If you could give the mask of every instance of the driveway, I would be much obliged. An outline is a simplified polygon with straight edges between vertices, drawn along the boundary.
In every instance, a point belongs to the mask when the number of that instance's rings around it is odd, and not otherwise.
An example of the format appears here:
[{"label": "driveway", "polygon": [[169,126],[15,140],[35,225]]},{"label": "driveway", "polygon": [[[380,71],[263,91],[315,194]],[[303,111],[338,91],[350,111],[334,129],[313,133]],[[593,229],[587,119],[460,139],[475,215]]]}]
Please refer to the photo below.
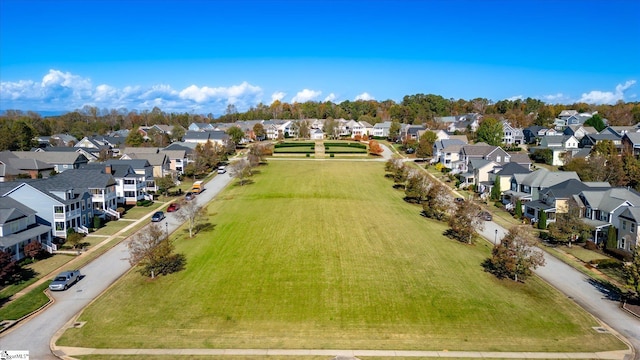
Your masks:
[{"label": "driveway", "polygon": [[[52,293],[55,302],[45,310],[37,314],[27,321],[22,322],[0,336],[0,349],[7,350],[28,350],[31,359],[58,359],[50,351],[50,340],[55,333],[60,330],[64,331],[65,326],[72,318],[131,268],[128,261],[129,255],[125,240],[81,269],[84,278],[66,291]],[[199,205],[203,205],[212,200],[231,180],[229,174],[219,174],[206,184],[206,190],[197,196],[195,200]],[[166,219],[158,223],[170,232],[175,231],[182,223],[175,217],[174,213],[168,213]],[[141,220],[141,222],[149,222],[150,214]]]}]

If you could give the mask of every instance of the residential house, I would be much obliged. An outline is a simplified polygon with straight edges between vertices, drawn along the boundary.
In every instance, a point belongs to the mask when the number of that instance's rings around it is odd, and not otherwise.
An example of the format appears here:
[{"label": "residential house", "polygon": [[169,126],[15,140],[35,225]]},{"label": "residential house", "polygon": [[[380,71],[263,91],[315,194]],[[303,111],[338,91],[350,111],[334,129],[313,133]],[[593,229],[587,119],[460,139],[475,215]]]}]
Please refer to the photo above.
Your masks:
[{"label": "residential house", "polygon": [[640,206],[640,194],[632,190],[625,188],[612,188],[605,191],[599,190],[587,190],[583,191],[579,194],[579,198],[585,208],[584,217],[583,221],[595,229],[594,240],[597,243],[602,243],[606,238],[606,234],[605,229],[612,225],[619,224],[619,217],[627,207],[636,207]]},{"label": "residential house", "polygon": [[626,133],[622,136],[621,141],[623,148],[629,149],[634,156],[640,156],[640,133]]},{"label": "residential house", "polygon": [[39,223],[36,211],[9,197],[0,197],[0,251],[6,252],[10,254],[14,260],[18,261],[25,257],[24,251],[24,247],[32,242],[39,242],[43,248],[51,253],[54,249],[51,239],[51,226]]},{"label": "residential house", "polygon": [[157,178],[161,178],[171,174],[170,172],[171,162],[168,155],[159,148],[150,148],[128,147],[122,150],[123,155],[119,158],[122,160],[141,159],[147,160],[153,168],[153,176]]},{"label": "residential house", "polygon": [[275,140],[276,139],[288,137],[289,132],[286,130],[291,128],[291,121],[287,120],[266,120],[262,123],[266,133],[267,139]]},{"label": "residential house", "polygon": [[400,131],[400,140],[404,143],[411,141],[419,141],[419,133],[426,130],[426,127],[423,125],[416,125],[402,124]]},{"label": "residential house", "polygon": [[498,146],[492,146],[485,143],[479,143],[475,144],[462,146],[459,153],[459,161],[453,163],[453,168],[455,172],[464,173],[468,171],[468,164],[471,159],[480,159],[494,161],[497,165],[508,163],[511,161],[509,153],[508,153]]},{"label": "residential house", "polygon": [[553,172],[543,168],[529,173],[516,173],[511,177],[509,189],[504,192],[502,198],[502,204],[514,206],[519,199],[523,205],[525,202],[538,200],[541,198],[540,191],[557,184],[570,179],[580,180],[576,172],[561,171]]},{"label": "residential house", "polygon": [[191,123],[187,129],[189,131],[201,132],[206,131],[213,131],[215,127],[211,124],[207,123],[197,123],[193,122],[195,123]]},{"label": "residential house", "polygon": [[492,184],[489,180],[490,178],[490,173],[494,171],[495,168],[501,166],[492,160],[473,158],[469,160],[467,172],[460,175],[461,181],[460,187],[463,188],[470,185],[474,185],[477,191],[481,193],[490,188]]},{"label": "residential house", "polygon": [[374,124],[373,127],[371,135],[376,138],[388,138],[389,136],[389,132],[392,122],[390,121],[384,121],[386,122],[378,123]]},{"label": "residential house", "polygon": [[[70,153],[75,153],[80,154],[87,158],[88,162],[97,161],[100,156],[100,152],[92,149],[77,147],[70,147],[52,146],[48,146],[50,147],[38,148],[34,149],[33,152],[47,152]],[[82,164],[79,165],[82,166]]]},{"label": "residential house", "polygon": [[552,151],[552,161],[551,165],[558,166],[564,165],[565,161],[570,158],[575,153],[579,151],[579,141],[574,136],[560,135],[547,135],[542,138],[539,146],[533,147],[530,148],[530,152],[533,153],[538,150],[548,149]]},{"label": "residential house", "polygon": [[217,146],[226,146],[226,144],[230,139],[228,135],[223,131],[187,131],[184,136],[183,139],[184,142],[193,143],[205,144],[210,141]]},{"label": "residential house", "polygon": [[588,134],[583,137],[580,141],[580,146],[586,148],[590,148],[603,141],[610,141],[614,144],[619,154],[622,150],[622,135],[621,135],[614,131],[607,131],[608,128],[597,134]]},{"label": "residential house", "polygon": [[[120,205],[124,204],[129,205],[134,205],[143,200],[148,196],[145,190],[147,185],[145,176],[136,173],[130,164],[126,163],[122,164],[90,164],[78,170],[88,171],[111,175],[115,181],[115,185],[116,203]],[[88,174],[87,177],[90,178],[92,174]]]},{"label": "residential house", "polygon": [[56,146],[65,146],[70,147],[74,145],[78,142],[78,139],[71,135],[67,134],[55,134],[51,136],[50,137],[49,141],[51,145]]},{"label": "residential house", "polygon": [[323,140],[324,138],[324,132],[320,129],[312,129],[311,128],[310,133],[311,140]]},{"label": "residential house", "polygon": [[532,162],[528,154],[527,153],[519,152],[508,152],[508,153],[510,157],[510,163],[515,163],[520,165],[528,169],[532,169]]},{"label": "residential house", "polygon": [[89,162],[87,157],[74,151],[68,152],[58,152],[54,151],[50,152],[44,151],[43,152],[37,151],[16,151],[12,153],[22,159],[39,160],[39,161],[53,165],[55,171],[59,173],[69,169],[76,169]]},{"label": "residential house", "polygon": [[554,135],[558,135],[559,133],[556,129],[551,129],[541,126],[530,126],[530,127],[523,129],[523,134],[524,140],[526,144],[534,144],[539,143],[542,137],[547,136]]},{"label": "residential house", "polygon": [[563,132],[564,135],[570,135],[574,136],[577,140],[581,140],[584,136],[592,134],[597,134],[598,132],[595,128],[590,126],[576,125],[571,125],[567,127],[566,127]]},{"label": "residential house", "polygon": [[490,186],[488,186],[483,189],[481,188],[479,192],[490,192],[495,185],[498,184],[500,191],[501,196],[503,192],[510,189],[511,185],[511,178],[516,174],[529,174],[532,170],[528,167],[523,166],[513,161],[508,163],[497,166],[489,173],[489,178]]},{"label": "residential house", "polygon": [[29,182],[15,183],[15,187],[3,195],[11,198],[34,210],[44,225],[51,226],[52,238],[66,239],[68,231],[72,229],[78,232],[88,232],[87,226],[91,226],[94,213],[92,202],[92,195],[85,189],[81,189],[68,182],[56,177],[55,178],[31,180]]},{"label": "residential house", "polygon": [[454,163],[460,159],[460,149],[468,143],[459,139],[442,139],[435,142],[433,146],[433,154],[432,163],[440,163],[447,168],[451,169]]},{"label": "residential house", "polygon": [[570,206],[577,206],[581,203],[577,197],[582,191],[589,190],[604,190],[612,188],[609,183],[592,182],[585,182],[575,179],[570,179],[544,189],[540,190],[540,199],[523,203],[524,209],[523,215],[531,219],[540,219],[541,213],[545,211],[548,223],[555,222],[557,214],[567,214]]},{"label": "residential house", "polygon": [[54,169],[54,166],[38,160],[32,159],[22,159],[18,157],[13,153],[9,151],[2,151],[0,154],[0,182],[11,181],[21,178],[29,178],[33,179],[40,178],[47,178]]},{"label": "residential house", "polygon": [[503,132],[502,143],[509,145],[518,145],[524,143],[524,136],[522,128],[517,128],[510,125],[508,121],[502,121],[503,128]]},{"label": "residential house", "polygon": [[138,174],[145,183],[144,192],[148,193],[152,191],[157,191],[157,188],[154,177],[154,169],[147,159],[134,159],[126,160],[123,159],[119,160],[108,160],[105,165],[119,166],[117,165],[128,165],[132,167],[136,174]]},{"label": "residential house", "polygon": [[624,211],[619,215],[618,232],[617,248],[632,254],[634,250],[640,246],[640,239],[638,227],[640,223],[640,207],[626,207]]},{"label": "residential house", "polygon": [[108,216],[114,218],[120,218],[119,214],[115,211],[117,208],[117,202],[116,181],[110,172],[106,171],[104,165],[96,167],[88,166],[78,169],[69,170],[55,176],[52,180],[57,181],[63,181],[69,184],[72,184],[75,189],[85,190],[91,194],[91,203],[95,214],[99,216]]}]

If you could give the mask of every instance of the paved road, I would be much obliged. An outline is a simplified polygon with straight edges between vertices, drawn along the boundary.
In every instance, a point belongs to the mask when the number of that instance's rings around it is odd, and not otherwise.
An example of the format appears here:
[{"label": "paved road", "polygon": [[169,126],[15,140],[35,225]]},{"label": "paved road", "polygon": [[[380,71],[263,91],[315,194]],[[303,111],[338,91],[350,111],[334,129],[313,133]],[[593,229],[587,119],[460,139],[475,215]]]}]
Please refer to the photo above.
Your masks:
[{"label": "paved road", "polygon": [[[66,291],[52,293],[55,301],[49,308],[5,333],[0,338],[0,349],[11,350],[28,350],[31,359],[58,359],[50,352],[50,341],[53,334],[64,327],[73,317],[126,272],[130,269],[129,256],[125,240],[89,264],[82,268],[81,273],[85,276],[79,282]],[[214,198],[231,180],[228,174],[219,174],[206,184],[206,190],[196,197],[195,201],[202,206]],[[182,223],[173,214],[169,213],[166,219],[161,222],[162,226],[166,226],[171,233]],[[149,221],[149,215],[142,221]]]},{"label": "paved road", "polygon": [[[635,359],[640,359],[640,320],[620,308],[618,299],[585,275],[544,251],[546,266],[534,270],[538,276],[572,299],[579,305],[605,323],[627,339],[636,350]],[[493,243],[503,238],[507,231],[500,226],[493,222],[485,222],[485,228],[480,234]]]}]

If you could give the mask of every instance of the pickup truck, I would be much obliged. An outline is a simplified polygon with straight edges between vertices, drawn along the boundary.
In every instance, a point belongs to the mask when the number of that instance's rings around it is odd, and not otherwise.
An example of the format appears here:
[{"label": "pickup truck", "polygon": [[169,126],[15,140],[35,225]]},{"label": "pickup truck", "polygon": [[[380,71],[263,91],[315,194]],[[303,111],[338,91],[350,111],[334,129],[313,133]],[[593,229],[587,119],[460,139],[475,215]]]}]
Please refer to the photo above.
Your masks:
[{"label": "pickup truck", "polygon": [[66,290],[66,289],[80,280],[81,275],[79,270],[69,270],[71,271],[66,271],[59,273],[49,285],[49,289],[53,291],[62,290]]}]

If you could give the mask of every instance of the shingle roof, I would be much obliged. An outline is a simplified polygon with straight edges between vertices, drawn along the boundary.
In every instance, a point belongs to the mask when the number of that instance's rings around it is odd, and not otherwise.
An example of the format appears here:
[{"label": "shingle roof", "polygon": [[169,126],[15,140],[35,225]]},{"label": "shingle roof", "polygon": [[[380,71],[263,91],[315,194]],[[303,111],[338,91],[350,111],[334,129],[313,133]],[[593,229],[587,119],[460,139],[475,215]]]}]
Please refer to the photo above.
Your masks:
[{"label": "shingle roof", "polygon": [[564,181],[571,179],[575,179],[580,180],[576,172],[572,171],[570,172],[562,171],[552,172],[543,168],[541,168],[527,175],[520,183],[527,185],[533,188],[544,188],[549,187]]},{"label": "shingle roof", "polygon": [[22,159],[32,159],[39,160],[46,163],[51,164],[73,164],[78,161],[83,162],[87,162],[88,160],[85,156],[81,154],[74,151],[71,152],[65,151],[60,152],[58,151],[34,152],[26,151],[17,151],[13,152],[16,156]]},{"label": "shingle roof", "polygon": [[100,169],[82,168],[84,169],[73,169],[67,170],[53,177],[54,180],[64,180],[76,187],[88,189],[102,189],[116,184],[115,180],[112,175],[104,172],[104,168]]},{"label": "shingle roof", "polygon": [[4,224],[10,221],[24,217],[27,217],[31,215],[35,215],[36,211],[9,197],[0,197],[0,224]]},{"label": "shingle roof", "polygon": [[527,174],[531,172],[528,168],[521,165],[515,162],[511,162],[503,165],[499,171],[496,173],[500,176],[509,176],[515,174]]},{"label": "shingle roof", "polygon": [[589,183],[585,183],[575,179],[570,179],[552,186],[542,191],[541,193],[553,194],[554,197],[559,198],[568,198],[581,192],[585,190],[605,190],[606,188],[610,188],[610,184],[592,184],[595,185],[602,185],[601,187],[595,186],[596,187],[589,186]]},{"label": "shingle roof", "polygon": [[640,195],[633,191],[623,188],[614,188],[604,191],[596,191],[586,190],[582,192],[583,195],[592,208],[608,212],[612,212],[627,201],[634,206],[640,206]]}]

